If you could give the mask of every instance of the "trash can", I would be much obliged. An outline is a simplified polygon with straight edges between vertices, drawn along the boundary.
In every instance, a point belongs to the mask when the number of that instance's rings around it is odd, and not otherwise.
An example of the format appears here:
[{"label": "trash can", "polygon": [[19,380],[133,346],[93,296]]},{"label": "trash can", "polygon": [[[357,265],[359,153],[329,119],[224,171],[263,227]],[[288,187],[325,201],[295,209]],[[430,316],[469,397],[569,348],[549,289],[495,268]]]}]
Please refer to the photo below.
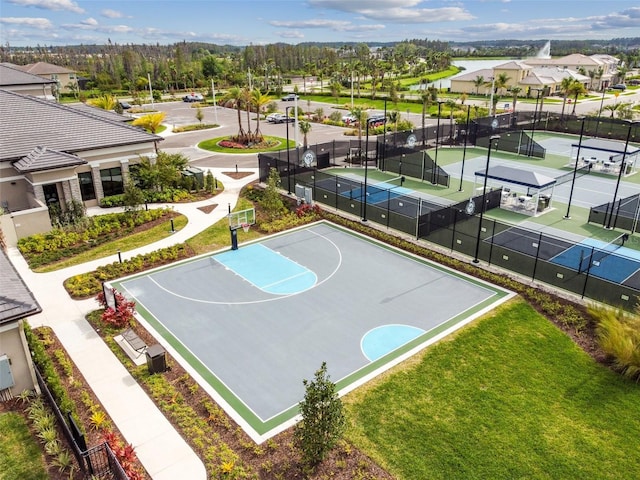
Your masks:
[{"label": "trash can", "polygon": [[166,351],[160,344],[156,344],[151,346],[146,350],[146,354],[147,366],[150,374],[166,372]]}]

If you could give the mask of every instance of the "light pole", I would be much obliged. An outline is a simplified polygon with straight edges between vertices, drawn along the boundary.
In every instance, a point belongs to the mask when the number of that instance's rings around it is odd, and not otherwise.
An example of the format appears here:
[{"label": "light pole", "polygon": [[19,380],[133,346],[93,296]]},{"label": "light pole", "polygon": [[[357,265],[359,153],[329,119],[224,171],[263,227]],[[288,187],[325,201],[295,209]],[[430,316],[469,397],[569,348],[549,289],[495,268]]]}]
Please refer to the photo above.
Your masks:
[{"label": "light pole", "polygon": [[363,216],[362,221],[365,222],[367,221],[367,189],[368,167],[368,145],[369,131],[370,119],[367,119],[366,128],[365,156],[365,166],[364,185],[364,189],[363,196],[364,200],[363,211]]},{"label": "light pole", "polygon": [[383,136],[383,140],[381,160],[381,165],[377,166],[380,168],[384,171],[386,167],[385,162],[386,139],[386,133],[387,111],[387,99],[385,96],[384,103],[384,115]]},{"label": "light pole", "polygon": [[490,77],[492,81],[490,99],[489,111],[491,112],[490,116],[495,116],[495,110],[493,104],[494,93],[495,87],[495,76]]},{"label": "light pole", "polygon": [[434,164],[435,162],[434,169],[432,175],[432,179],[431,183],[434,184],[435,182],[437,165],[438,157],[438,142],[440,130],[440,117],[441,111],[442,101],[438,101],[438,113],[436,133],[435,144],[435,155]]},{"label": "light pole", "polygon": [[603,85],[603,92],[602,96],[599,110],[598,115],[598,119],[596,124],[596,128],[594,133],[594,137],[597,137],[598,127],[599,129],[600,120],[603,108],[603,104],[605,97],[606,89]]},{"label": "light pole", "polygon": [[495,141],[499,140],[500,136],[498,135],[494,135],[490,137],[489,142],[486,163],[484,181],[483,185],[482,204],[480,210],[480,214],[477,235],[476,243],[475,252],[473,263],[479,263],[478,257],[481,233],[483,218],[483,214],[486,207],[486,191],[487,181],[489,173],[489,167],[491,152]]},{"label": "light pole", "polygon": [[[631,135],[631,131],[634,125],[635,125],[639,122],[630,121],[629,124],[628,134],[627,135],[619,172],[614,193],[613,200],[611,206],[611,211],[608,218],[606,229],[611,229],[611,221],[613,217],[616,199],[623,171],[625,168],[625,163],[627,151]],[[605,219],[610,209],[607,207],[607,211],[605,213]]]},{"label": "light pole", "polygon": [[529,147],[528,156],[532,156],[533,150],[533,141],[535,130],[535,125],[537,118],[538,103],[540,98],[540,93],[544,90],[540,89],[537,89],[531,88],[531,90],[535,90],[537,91],[536,100],[532,125],[531,136],[529,143]]},{"label": "light pole", "polygon": [[286,135],[287,149],[287,173],[288,193],[290,196],[291,192],[291,187],[290,164],[290,156],[289,133],[289,109],[294,107],[289,106],[285,108]]},{"label": "light pole", "polygon": [[585,117],[581,117],[581,127],[578,147],[577,154],[575,161],[574,169],[573,173],[569,199],[568,204],[566,215],[565,214],[564,219],[570,219],[570,210],[572,198],[578,165],[579,160],[580,156],[581,145],[583,136],[585,121]]},{"label": "light pole", "polygon": [[469,131],[470,111],[471,105],[468,105],[466,122],[465,129],[464,148],[463,150],[462,165],[460,177],[459,190],[457,191],[462,192],[463,190],[463,179],[465,162],[467,145],[467,140]]}]

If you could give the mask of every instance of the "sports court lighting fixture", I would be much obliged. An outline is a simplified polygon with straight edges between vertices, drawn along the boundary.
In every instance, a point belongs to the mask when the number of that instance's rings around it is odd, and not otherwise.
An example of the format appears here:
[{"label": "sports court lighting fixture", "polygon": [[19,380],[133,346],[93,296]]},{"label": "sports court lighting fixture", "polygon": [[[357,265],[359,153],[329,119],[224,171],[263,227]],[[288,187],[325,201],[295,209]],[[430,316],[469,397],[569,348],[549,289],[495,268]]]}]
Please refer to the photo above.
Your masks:
[{"label": "sports court lighting fixture", "polygon": [[478,257],[483,218],[483,214],[486,207],[486,191],[489,167],[491,152],[495,140],[496,144],[499,139],[500,139],[500,135],[494,135],[490,137],[489,142],[486,162],[485,173],[484,177],[482,199],[482,204],[480,208],[480,215],[479,219],[476,243],[475,253],[473,263],[479,263]]}]

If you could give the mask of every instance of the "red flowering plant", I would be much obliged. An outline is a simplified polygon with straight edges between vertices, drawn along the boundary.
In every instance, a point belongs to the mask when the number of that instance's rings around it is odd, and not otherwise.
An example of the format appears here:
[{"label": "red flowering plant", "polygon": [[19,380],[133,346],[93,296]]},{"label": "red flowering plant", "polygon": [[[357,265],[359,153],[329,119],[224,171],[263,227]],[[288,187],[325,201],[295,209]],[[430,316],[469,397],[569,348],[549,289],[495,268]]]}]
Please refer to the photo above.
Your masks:
[{"label": "red flowering plant", "polygon": [[108,305],[103,292],[99,293],[97,297],[97,300],[104,309],[102,316],[102,321],[117,328],[121,328],[127,326],[134,317],[135,307],[135,302],[126,299],[121,293],[114,289],[111,289],[115,300],[115,309]]}]

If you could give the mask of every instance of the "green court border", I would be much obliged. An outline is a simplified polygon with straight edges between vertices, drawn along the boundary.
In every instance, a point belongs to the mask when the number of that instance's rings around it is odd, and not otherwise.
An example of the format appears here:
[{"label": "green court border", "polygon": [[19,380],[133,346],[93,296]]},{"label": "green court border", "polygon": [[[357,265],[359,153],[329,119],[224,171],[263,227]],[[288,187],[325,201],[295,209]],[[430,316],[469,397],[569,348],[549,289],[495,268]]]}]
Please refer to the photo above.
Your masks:
[{"label": "green court border", "polygon": [[[469,309],[458,314],[395,350],[359,369],[336,382],[337,389],[342,390],[361,380],[365,377],[382,368],[452,327],[490,307],[495,307],[515,294],[499,287],[402,250],[326,220],[321,221],[254,240],[245,244],[258,243],[275,237],[281,236],[322,224],[351,235],[361,240],[406,257],[447,274],[461,279],[492,292],[490,297]],[[215,374],[191,353],[185,345],[166,328],[140,303],[136,302],[136,311],[179,355],[192,368],[200,375],[205,382],[259,435],[263,435],[292,419],[299,413],[297,404],[265,421],[251,411],[248,406],[218,379]],[[110,282],[111,286],[122,292],[122,282],[144,277],[150,274],[190,263],[226,250],[225,248],[123,278]],[[174,359],[180,363],[179,358]]]}]

